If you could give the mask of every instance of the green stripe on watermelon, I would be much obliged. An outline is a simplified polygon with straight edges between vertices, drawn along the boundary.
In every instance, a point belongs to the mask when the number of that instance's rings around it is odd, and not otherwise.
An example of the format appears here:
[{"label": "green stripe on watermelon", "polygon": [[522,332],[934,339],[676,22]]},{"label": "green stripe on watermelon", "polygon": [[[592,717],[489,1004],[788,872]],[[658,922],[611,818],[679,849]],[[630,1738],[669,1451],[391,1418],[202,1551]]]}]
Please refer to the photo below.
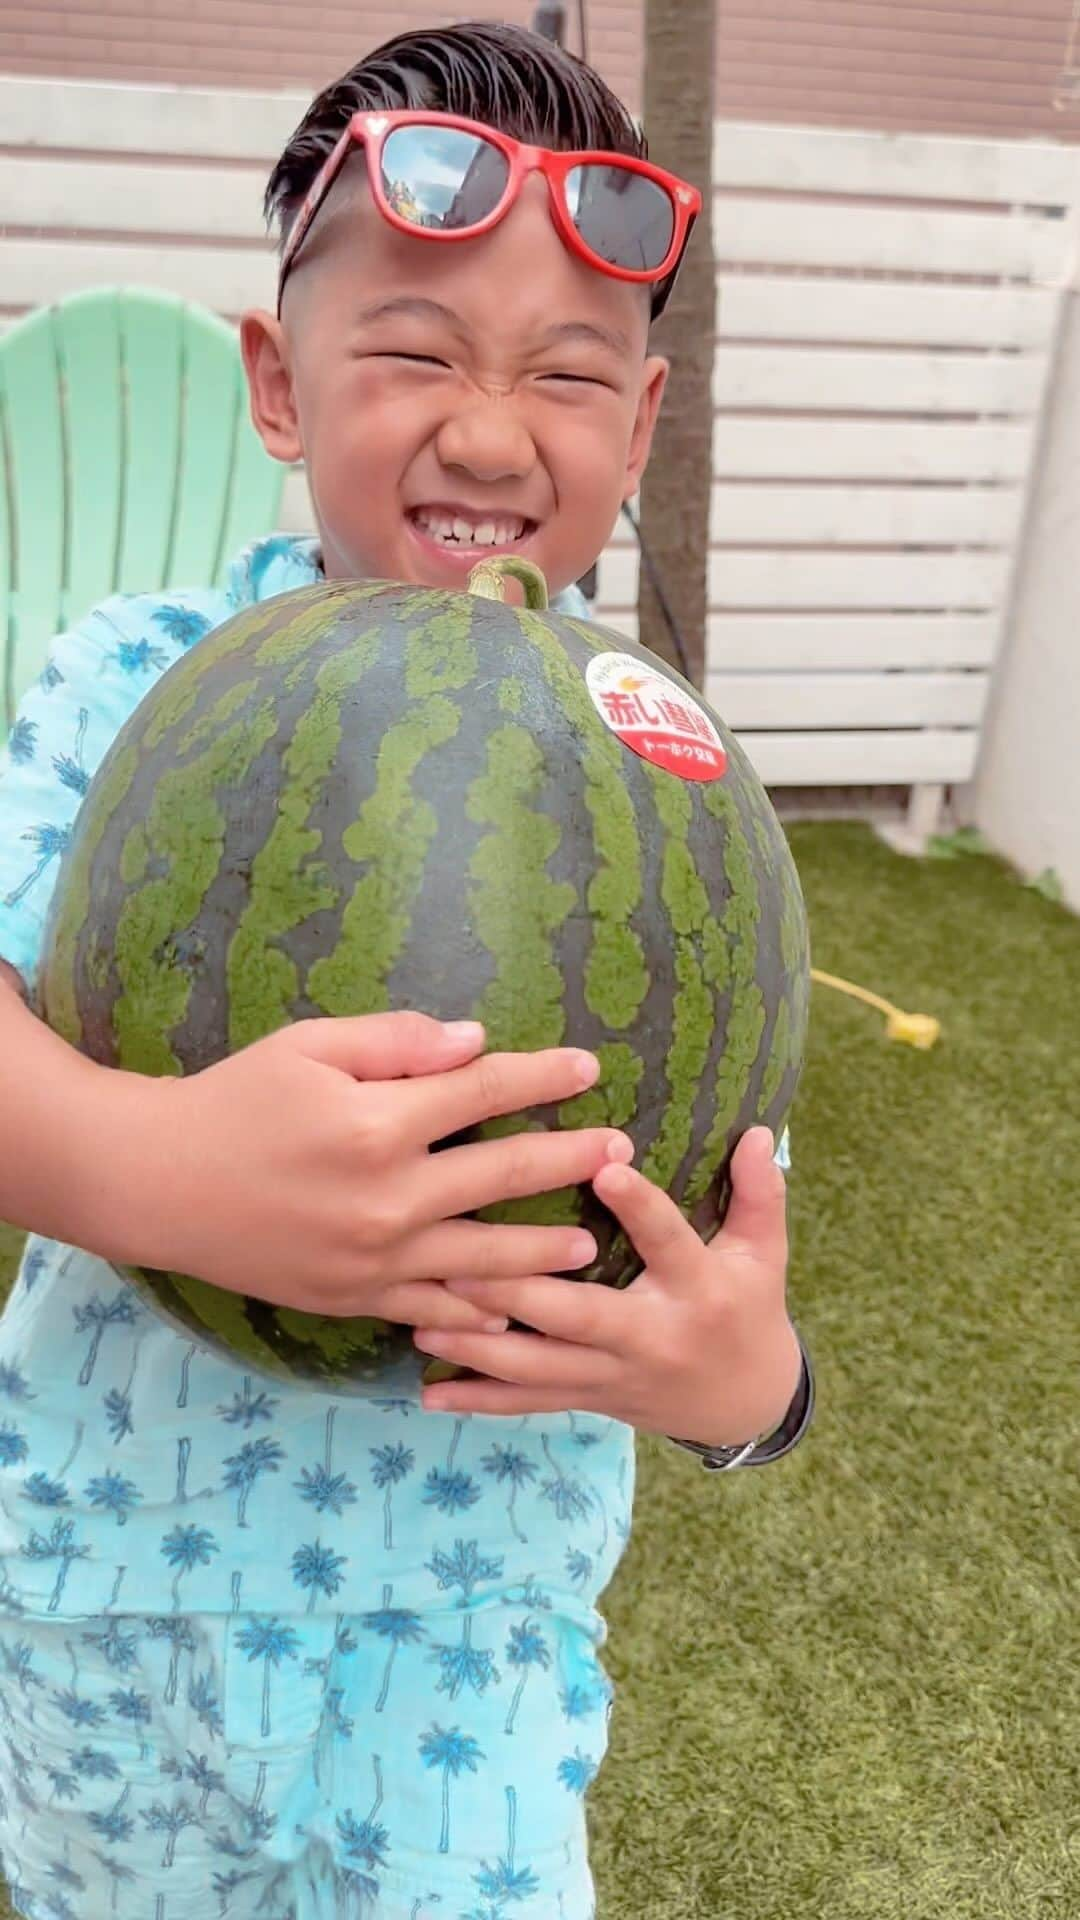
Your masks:
[{"label": "green stripe on watermelon", "polygon": [[665,830],[661,894],[674,935],[674,965],[677,988],[673,1007],[671,1037],[665,1062],[669,1096],[659,1132],[643,1162],[642,1173],[667,1192],[691,1146],[694,1107],[709,1055],[714,1023],[713,995],[705,979],[698,948],[710,913],[708,897],[690,851],[688,839],[693,812],[690,790],[676,778],[649,766],[650,784],[658,816]]},{"label": "green stripe on watermelon", "polygon": [[757,925],[760,914],[750,849],[733,796],[717,781],[706,785],[703,796],[707,810],[726,825],[725,867],[730,893],[723,922],[731,956],[730,995],[725,1048],[714,1082],[715,1114],[696,1165],[691,1172],[683,1196],[683,1206],[691,1206],[708,1194],[727,1151],[727,1136],[737,1120],[742,1099],[756,1060],[766,1024],[765,1000],[756,979]]},{"label": "green stripe on watermelon", "polygon": [[99,781],[92,824],[83,828],[63,866],[63,895],[58,894],[56,906],[63,904],[44,980],[44,1019],[62,1037],[77,1048],[82,1043],[83,1029],[76,996],[76,954],[80,934],[89,916],[91,897],[91,875],[94,859],[111,818],[129,791],[139,757],[137,746],[114,749],[115,757]]},{"label": "green stripe on watermelon", "polygon": [[258,690],[259,680],[250,677],[236,682],[226,690],[210,708],[199,716],[177,742],[176,751],[178,756],[187,754],[206,744]]},{"label": "green stripe on watermelon", "polygon": [[271,832],[252,863],[249,898],[227,949],[229,1047],[236,1051],[288,1022],[300,987],[297,963],[276,943],[316,912],[334,907],[341,896],[325,863],[313,859],[323,840],[322,829],[308,823],[342,744],[342,701],[379,657],[379,633],[375,630],[357,637],[348,651],[327,660],[316,675],[314,699],[297,723],[283,762],[284,779]]},{"label": "green stripe on watermelon", "polygon": [[267,700],[255,716],[227,730],[200,757],[162,774],[145,827],[150,854],[165,863],[165,871],[127,897],[117,919],[114,948],[117,973],[123,989],[113,1009],[113,1028],[120,1066],[149,1074],[178,1074],[183,1070],[168,1041],[172,1030],[182,1021],[192,989],[188,973],[176,963],[172,943],[178,927],[191,926],[219,868],[225,843],[225,819],[215,792],[219,784],[238,785],[278,727],[274,705]]}]

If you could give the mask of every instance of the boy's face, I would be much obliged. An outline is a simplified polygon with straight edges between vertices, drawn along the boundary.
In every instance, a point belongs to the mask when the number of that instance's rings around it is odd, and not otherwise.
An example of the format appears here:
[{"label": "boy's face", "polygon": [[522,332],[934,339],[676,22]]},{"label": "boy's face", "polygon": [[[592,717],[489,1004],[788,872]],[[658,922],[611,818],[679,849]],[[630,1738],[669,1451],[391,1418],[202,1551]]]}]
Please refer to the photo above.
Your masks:
[{"label": "boy's face", "polygon": [[589,570],[611,535],[622,502],[635,492],[647,460],[668,366],[647,352],[649,300],[640,286],[612,279],[571,256],[552,227],[545,183],[534,174],[499,227],[479,238],[449,245],[399,233],[383,220],[370,196],[362,155],[349,162],[306,238],[286,290],[281,322],[265,311],[244,316],[242,339],[255,423],[270,454],[286,462],[305,461],[329,578],[374,577],[461,588],[475,562],[494,551],[520,554],[540,566],[554,595]]}]

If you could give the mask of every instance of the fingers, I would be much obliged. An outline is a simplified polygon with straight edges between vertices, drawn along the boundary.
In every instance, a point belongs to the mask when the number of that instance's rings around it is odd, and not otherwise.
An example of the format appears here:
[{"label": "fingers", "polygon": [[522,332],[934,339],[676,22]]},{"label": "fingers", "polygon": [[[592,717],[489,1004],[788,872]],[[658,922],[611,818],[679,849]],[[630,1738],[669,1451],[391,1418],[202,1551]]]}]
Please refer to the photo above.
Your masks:
[{"label": "fingers", "polygon": [[700,1239],[673,1201],[642,1174],[627,1166],[609,1164],[600,1171],[593,1182],[594,1192],[615,1216],[627,1233],[646,1269],[659,1273],[676,1285],[684,1275],[691,1279],[693,1268],[699,1264],[704,1250]]},{"label": "fingers", "polygon": [[457,1068],[481,1052],[485,1042],[484,1028],[478,1023],[444,1023],[417,1012],[392,1012],[348,1018],[304,1020],[283,1031],[289,1035],[288,1044],[296,1045],[303,1052],[360,1080],[386,1080],[441,1073]]},{"label": "fingers", "polygon": [[469,1221],[449,1221],[411,1235],[393,1264],[399,1271],[403,1257],[408,1269],[400,1273],[401,1279],[434,1277],[440,1280],[465,1278],[500,1279],[518,1278],[524,1274],[572,1272],[590,1263],[598,1254],[593,1237],[580,1229],[559,1227],[501,1226]]},{"label": "fingers", "polygon": [[633,1156],[633,1145],[626,1135],[609,1129],[592,1129],[576,1131],[522,1132],[500,1140],[481,1142],[430,1154],[418,1180],[423,1182],[423,1216],[433,1221],[468,1213],[501,1201],[552,1192],[563,1187],[590,1181],[609,1160],[629,1161]]},{"label": "fingers", "polygon": [[599,1074],[599,1063],[593,1055],[575,1049],[554,1049],[543,1052],[488,1054],[429,1080],[395,1090],[395,1131],[404,1149],[426,1147],[482,1122],[546,1104],[568,1100],[594,1084]]},{"label": "fingers", "polygon": [[[422,1406],[429,1412],[455,1413],[504,1418],[530,1414],[566,1413],[568,1402],[566,1395],[558,1390],[523,1387],[489,1379],[470,1379],[437,1384],[423,1389]],[[583,1400],[575,1409],[584,1412],[594,1410]]]},{"label": "fingers", "polygon": [[609,1384],[616,1372],[616,1360],[592,1348],[582,1348],[529,1333],[509,1332],[499,1334],[439,1333],[427,1328],[416,1330],[415,1342],[420,1351],[506,1383],[559,1393],[563,1405],[578,1404],[575,1396],[596,1394]]},{"label": "fingers", "polygon": [[580,1347],[596,1347],[617,1354],[627,1346],[626,1296],[619,1291],[586,1282],[541,1275],[502,1281],[456,1280],[449,1283],[451,1292],[494,1314],[501,1314],[536,1332]]},{"label": "fingers", "polygon": [[783,1264],[787,1254],[786,1185],[781,1169],[775,1164],[775,1148],[769,1128],[753,1128],[741,1141],[732,1160],[732,1195],[722,1234],[725,1244],[737,1245],[763,1259]]},{"label": "fingers", "polygon": [[383,1309],[381,1316],[412,1327],[421,1327],[446,1334],[505,1332],[508,1325],[507,1317],[486,1302],[471,1302],[451,1294],[439,1281],[419,1280],[403,1283],[389,1289],[381,1304]]}]

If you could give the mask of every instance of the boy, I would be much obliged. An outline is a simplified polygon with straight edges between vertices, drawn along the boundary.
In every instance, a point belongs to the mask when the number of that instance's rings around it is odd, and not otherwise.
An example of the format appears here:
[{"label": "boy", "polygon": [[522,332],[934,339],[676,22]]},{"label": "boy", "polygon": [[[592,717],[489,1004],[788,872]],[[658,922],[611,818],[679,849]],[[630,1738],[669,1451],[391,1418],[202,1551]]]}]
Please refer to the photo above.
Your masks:
[{"label": "boy", "polygon": [[[630,1142],[613,1130],[526,1136],[429,1156],[428,1145],[484,1118],[572,1095],[596,1078],[596,1062],[575,1052],[484,1058],[482,1032],[407,1015],[299,1023],[189,1081],[152,1081],[96,1068],[45,1030],[27,1008],[55,863],[86,782],[146,685],[237,607],[322,577],[376,576],[458,587],[481,549],[527,553],[568,605],[644,469],[667,367],[648,352],[648,320],[668,295],[697,196],[647,167],[631,120],[592,72],[528,33],[469,25],[393,41],[316,99],[273,173],[267,199],[284,237],[278,314],[248,313],[241,334],[255,424],[273,456],[307,462],[320,539],[262,541],[235,564],[229,589],[108,601],[57,642],[41,684],[24,702],[0,787],[0,1054],[7,1088],[0,1131],[0,1213],[34,1233],[0,1331],[0,1843],[18,1914],[125,1920],[338,1920],[503,1919],[510,1912],[584,1920],[594,1912],[581,1801],[603,1755],[610,1701],[597,1603],[628,1537],[635,1427],[678,1436],[717,1465],[786,1451],[809,1419],[809,1371],[785,1307],[784,1183],[760,1128],[739,1147],[729,1223],[708,1251],[666,1198],[629,1168]],[[275,1302],[409,1322],[419,1347],[475,1371],[411,1400],[344,1400],[246,1374],[161,1325],[114,1273],[125,1262],[177,1268]],[[636,1242],[646,1270],[625,1296],[542,1276],[588,1264],[587,1235],[483,1225],[467,1216],[490,1201],[590,1178]],[[594,153],[565,178],[551,154]]]}]

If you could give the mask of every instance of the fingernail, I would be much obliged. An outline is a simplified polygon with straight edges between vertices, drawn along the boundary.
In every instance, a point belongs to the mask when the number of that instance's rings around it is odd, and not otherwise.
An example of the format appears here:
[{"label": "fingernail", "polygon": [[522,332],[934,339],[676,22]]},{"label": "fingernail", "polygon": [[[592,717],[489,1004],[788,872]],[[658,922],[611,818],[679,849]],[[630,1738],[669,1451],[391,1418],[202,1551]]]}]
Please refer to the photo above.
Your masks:
[{"label": "fingernail", "polygon": [[596,1083],[600,1073],[600,1064],[598,1059],[593,1055],[586,1052],[579,1052],[574,1056],[576,1073],[581,1088],[587,1088]]},{"label": "fingernail", "polygon": [[575,1236],[571,1244],[571,1263],[574,1267],[588,1265],[597,1257],[598,1251],[597,1243],[591,1234],[582,1233]]},{"label": "fingernail", "polygon": [[506,1332],[509,1326],[509,1320],[505,1317],[484,1320],[481,1330],[489,1333],[500,1334]]},{"label": "fingernail", "polygon": [[635,1151],[633,1142],[625,1134],[616,1134],[609,1142],[606,1155],[608,1161],[629,1165],[633,1161]]},{"label": "fingernail", "polygon": [[443,1030],[446,1038],[456,1045],[479,1045],[484,1039],[485,1029],[481,1023],[473,1021],[445,1023]]}]

